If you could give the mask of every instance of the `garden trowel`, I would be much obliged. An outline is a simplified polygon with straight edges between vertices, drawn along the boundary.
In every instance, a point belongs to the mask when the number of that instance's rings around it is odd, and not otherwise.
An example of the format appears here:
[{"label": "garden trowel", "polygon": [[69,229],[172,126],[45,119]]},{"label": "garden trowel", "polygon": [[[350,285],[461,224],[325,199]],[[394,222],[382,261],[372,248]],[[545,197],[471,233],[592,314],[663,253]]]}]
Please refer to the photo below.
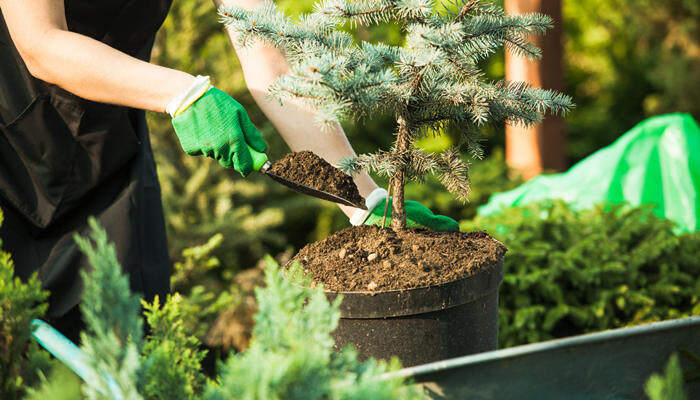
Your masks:
[{"label": "garden trowel", "polygon": [[265,153],[259,152],[248,146],[253,162],[253,166],[254,170],[258,171],[279,183],[297,192],[324,200],[333,202],[366,210],[366,206],[363,204],[354,203],[349,200],[327,192],[322,190],[316,189],[285,178],[270,172],[272,164]]}]

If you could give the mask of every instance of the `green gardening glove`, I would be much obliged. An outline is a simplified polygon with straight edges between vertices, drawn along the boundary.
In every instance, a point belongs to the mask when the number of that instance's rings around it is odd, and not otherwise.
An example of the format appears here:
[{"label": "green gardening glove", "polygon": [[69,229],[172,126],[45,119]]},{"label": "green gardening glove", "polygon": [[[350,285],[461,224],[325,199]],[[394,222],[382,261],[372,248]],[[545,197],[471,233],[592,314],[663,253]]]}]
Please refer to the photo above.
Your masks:
[{"label": "green gardening glove", "polygon": [[[459,226],[458,222],[446,216],[439,215],[435,215],[430,209],[415,201],[405,201],[405,205],[407,220],[407,226],[413,228],[419,228],[440,231],[459,231]],[[374,225],[381,226],[384,214],[384,210],[386,201],[386,191],[383,189],[378,189],[367,196],[366,201],[369,211],[358,210],[357,214],[353,215],[350,222],[354,225]],[[392,205],[390,203],[387,210],[386,219],[386,226],[390,226]]]},{"label": "green gardening glove", "polygon": [[[459,231],[459,226],[458,222],[449,217],[441,215],[435,215],[430,209],[415,201],[405,201],[405,205],[407,220],[407,227],[427,229],[439,231]],[[383,218],[386,199],[384,199],[375,207],[364,222],[364,225],[381,225]],[[390,203],[387,210],[386,225],[390,226],[391,216],[392,204]]]},{"label": "green gardening glove", "polygon": [[251,121],[243,107],[226,93],[212,86],[199,98],[172,119],[172,123],[184,151],[190,155],[203,155],[215,159],[223,166],[228,168],[232,167],[245,177],[255,169],[259,169],[261,165],[258,161],[262,158],[266,159],[263,153],[267,148],[265,141]]}]

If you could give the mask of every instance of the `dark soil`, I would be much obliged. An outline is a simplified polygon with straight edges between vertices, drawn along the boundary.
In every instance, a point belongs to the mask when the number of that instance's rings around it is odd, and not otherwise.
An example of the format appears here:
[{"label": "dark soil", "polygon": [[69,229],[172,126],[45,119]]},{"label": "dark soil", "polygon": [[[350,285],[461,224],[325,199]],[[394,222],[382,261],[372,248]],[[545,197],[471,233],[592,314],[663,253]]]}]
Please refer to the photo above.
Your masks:
[{"label": "dark soil", "polygon": [[380,291],[416,288],[449,282],[471,275],[497,264],[506,252],[505,246],[485,232],[441,232],[412,229],[396,232],[391,229],[374,226],[353,226],[340,231],[318,242],[307,245],[291,260],[298,260],[314,278],[315,282],[323,283],[326,289],[337,292],[350,291]]},{"label": "dark soil", "polygon": [[303,151],[288,154],[283,158],[274,163],[270,169],[269,172],[287,179],[315,189],[324,191],[345,199],[355,204],[364,204],[364,201],[351,177],[310,151]]}]

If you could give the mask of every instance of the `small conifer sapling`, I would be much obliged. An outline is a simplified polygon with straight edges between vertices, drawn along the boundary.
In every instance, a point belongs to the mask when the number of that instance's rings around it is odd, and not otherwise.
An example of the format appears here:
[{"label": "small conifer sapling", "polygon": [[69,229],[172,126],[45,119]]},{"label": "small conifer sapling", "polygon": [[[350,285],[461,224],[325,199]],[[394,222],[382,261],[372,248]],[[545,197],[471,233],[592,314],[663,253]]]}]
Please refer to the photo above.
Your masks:
[{"label": "small conifer sapling", "polygon": [[[387,176],[390,180],[389,193],[393,192],[391,227],[396,230],[405,229],[404,184],[410,180],[420,180],[428,174],[436,174],[447,189],[465,202],[469,193],[468,165],[462,160],[458,149],[451,148],[441,153],[426,153],[415,146],[416,139],[428,135],[436,135],[444,128],[452,126],[459,130],[464,143],[474,157],[482,155],[477,136],[478,128],[486,124],[504,123],[530,125],[538,123],[546,112],[563,113],[573,107],[569,97],[553,91],[532,87],[525,82],[487,81],[478,64],[502,47],[518,55],[533,58],[540,58],[540,50],[526,40],[529,34],[543,34],[552,24],[552,19],[542,14],[507,15],[501,8],[475,0],[459,0],[437,11],[436,2],[429,0],[323,0],[316,4],[314,11],[293,21],[278,10],[271,0],[250,11],[237,7],[224,7],[218,10],[223,23],[237,33],[239,44],[244,47],[257,39],[274,45],[284,53],[292,72],[277,79],[269,88],[270,94],[282,102],[289,98],[300,99],[318,110],[317,122],[325,126],[332,126],[347,118],[365,118],[382,111],[394,114],[396,121],[395,143],[390,149],[342,160],[340,168],[351,174],[363,169]],[[395,20],[406,30],[405,44],[401,47],[353,40],[352,36],[340,29],[346,24],[366,25]]]}]

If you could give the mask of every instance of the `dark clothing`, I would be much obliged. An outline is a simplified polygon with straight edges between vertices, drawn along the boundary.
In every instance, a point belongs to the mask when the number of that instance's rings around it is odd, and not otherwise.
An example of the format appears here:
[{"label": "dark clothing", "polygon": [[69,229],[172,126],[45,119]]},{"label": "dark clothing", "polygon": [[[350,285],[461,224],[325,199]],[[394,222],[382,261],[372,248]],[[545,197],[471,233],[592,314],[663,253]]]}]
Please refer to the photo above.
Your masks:
[{"label": "dark clothing", "polygon": [[[62,325],[60,318],[69,314],[73,315],[81,297],[82,285],[79,271],[89,267],[73,240],[74,233],[87,234],[87,217],[95,216],[115,244],[119,261],[130,277],[131,289],[149,299],[158,294],[162,296],[169,291],[170,263],[168,256],[160,191],[144,111],[88,101],[31,76],[15,48],[0,13],[0,205],[5,217],[0,232],[3,249],[11,253],[15,262],[17,275],[24,279],[36,271],[44,286],[51,292],[48,319]],[[170,7],[170,0],[65,0],[68,29],[89,36],[125,53],[147,61],[150,57],[154,38]]]}]

